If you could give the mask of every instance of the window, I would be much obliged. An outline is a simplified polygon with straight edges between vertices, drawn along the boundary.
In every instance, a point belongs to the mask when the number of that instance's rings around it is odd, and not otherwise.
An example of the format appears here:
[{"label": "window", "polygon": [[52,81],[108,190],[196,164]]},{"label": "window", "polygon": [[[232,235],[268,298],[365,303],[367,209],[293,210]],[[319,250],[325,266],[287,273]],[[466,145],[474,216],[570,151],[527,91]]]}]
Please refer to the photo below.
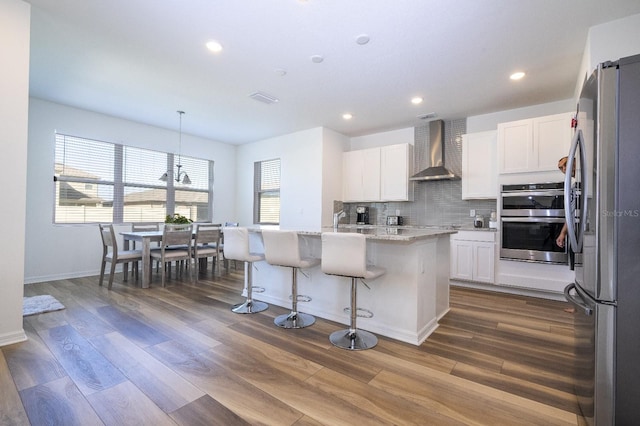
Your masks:
[{"label": "window", "polygon": [[172,180],[162,182],[158,178],[169,169],[174,169],[174,154],[166,153],[60,134],[56,134],[55,163],[55,196],[54,223],[137,222],[164,222],[166,214],[179,213],[195,221],[209,221],[211,217],[213,162],[207,160],[185,157],[178,159],[188,174],[192,182],[188,186]]},{"label": "window", "polygon": [[274,159],[254,163],[254,223],[263,224],[279,224],[280,220],[280,159]]}]

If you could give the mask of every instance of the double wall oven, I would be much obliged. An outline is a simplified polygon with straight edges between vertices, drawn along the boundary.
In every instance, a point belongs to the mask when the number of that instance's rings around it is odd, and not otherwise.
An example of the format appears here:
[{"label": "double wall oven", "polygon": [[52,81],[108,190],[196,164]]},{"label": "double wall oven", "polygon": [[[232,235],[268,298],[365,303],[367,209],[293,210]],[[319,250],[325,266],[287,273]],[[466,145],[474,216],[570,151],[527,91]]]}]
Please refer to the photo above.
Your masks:
[{"label": "double wall oven", "polygon": [[552,183],[502,185],[501,198],[501,240],[500,259],[547,263],[568,263],[567,243],[562,248],[556,244],[556,240],[562,229],[565,222],[564,197],[564,182]]}]

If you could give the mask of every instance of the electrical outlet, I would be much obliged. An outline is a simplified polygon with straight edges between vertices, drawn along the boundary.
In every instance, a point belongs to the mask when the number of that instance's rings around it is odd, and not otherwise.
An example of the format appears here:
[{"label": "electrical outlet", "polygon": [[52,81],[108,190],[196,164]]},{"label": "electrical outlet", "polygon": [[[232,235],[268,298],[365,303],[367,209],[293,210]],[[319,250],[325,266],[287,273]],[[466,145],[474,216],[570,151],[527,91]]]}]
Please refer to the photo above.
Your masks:
[{"label": "electrical outlet", "polygon": [[476,210],[474,209],[470,209],[470,215],[468,216],[473,217],[475,217],[476,214]]}]

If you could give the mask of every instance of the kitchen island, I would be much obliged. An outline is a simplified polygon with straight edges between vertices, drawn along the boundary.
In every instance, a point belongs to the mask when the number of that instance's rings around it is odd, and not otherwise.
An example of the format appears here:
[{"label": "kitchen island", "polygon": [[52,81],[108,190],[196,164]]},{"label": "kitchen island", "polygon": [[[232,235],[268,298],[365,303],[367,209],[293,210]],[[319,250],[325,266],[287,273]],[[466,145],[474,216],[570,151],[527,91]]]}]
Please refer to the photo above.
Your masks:
[{"label": "kitchen island", "polygon": [[[438,326],[438,321],[449,311],[449,236],[457,231],[450,229],[430,229],[395,227],[361,226],[346,226],[336,228],[324,228],[316,230],[298,230],[303,256],[321,257],[321,232],[357,232],[367,236],[367,262],[386,269],[386,274],[372,281],[358,287],[358,307],[370,310],[374,315],[371,319],[358,319],[358,328],[416,345],[421,344]],[[298,294],[311,297],[311,302],[298,304],[299,311],[344,324],[349,324],[349,316],[343,309],[349,305],[350,295],[350,278],[325,275],[318,266],[298,273]],[[291,269],[257,261],[253,275],[254,285],[265,288],[264,293],[255,293],[253,298],[290,309]],[[272,227],[250,228],[251,251],[264,252],[261,236],[261,229],[275,229]]]}]

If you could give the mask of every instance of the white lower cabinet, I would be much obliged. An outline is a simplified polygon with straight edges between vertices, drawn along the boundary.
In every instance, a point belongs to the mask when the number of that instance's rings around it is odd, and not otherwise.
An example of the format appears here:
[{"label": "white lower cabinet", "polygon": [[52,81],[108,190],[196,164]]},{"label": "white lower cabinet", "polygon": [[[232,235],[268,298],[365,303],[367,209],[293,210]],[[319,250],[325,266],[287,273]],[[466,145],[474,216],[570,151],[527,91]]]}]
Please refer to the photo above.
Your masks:
[{"label": "white lower cabinet", "polygon": [[460,231],[450,236],[450,278],[455,279],[469,281],[473,281],[493,284],[495,281],[495,237],[496,233],[493,231]]}]

